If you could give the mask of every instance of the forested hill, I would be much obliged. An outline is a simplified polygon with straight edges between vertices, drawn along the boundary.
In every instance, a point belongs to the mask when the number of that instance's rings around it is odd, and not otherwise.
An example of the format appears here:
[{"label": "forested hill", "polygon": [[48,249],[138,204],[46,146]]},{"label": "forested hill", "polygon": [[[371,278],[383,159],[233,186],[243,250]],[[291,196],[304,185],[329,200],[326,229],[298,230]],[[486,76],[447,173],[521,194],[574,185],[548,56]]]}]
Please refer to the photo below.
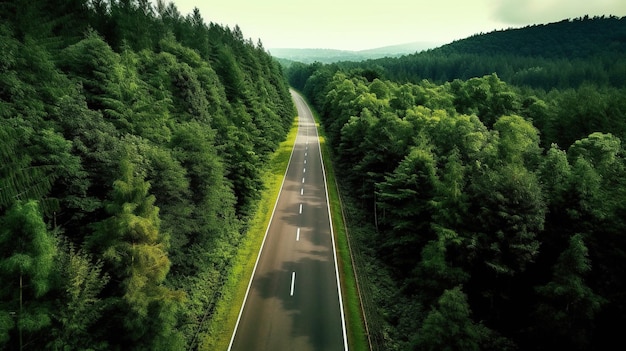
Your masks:
[{"label": "forested hill", "polygon": [[517,29],[510,29],[475,35],[434,49],[397,58],[384,58],[362,62],[342,63],[342,67],[367,67],[382,77],[399,81],[418,82],[424,78],[438,83],[459,79],[468,79],[494,73],[508,83],[546,89],[577,87],[584,83],[590,82],[595,84],[622,87],[626,85],[626,18],[610,16],[565,20],[554,23],[529,26]]},{"label": "forested hill", "polygon": [[142,0],[78,0],[16,1],[0,3],[0,248],[0,350],[194,350],[206,339],[213,309],[255,204],[261,184],[261,170],[292,124],[295,112],[280,65],[258,44],[244,38],[241,29],[224,27],[205,21],[197,9],[185,16],[172,4]]},{"label": "forested hill", "polygon": [[516,29],[510,29],[475,35],[468,38],[462,39],[432,50],[433,52],[467,54],[490,55],[537,56],[545,58],[558,58],[565,59],[586,58],[601,55],[613,54],[626,55],[626,18],[610,17],[584,17],[571,20],[567,19],[558,22],[546,24],[539,24]]}]

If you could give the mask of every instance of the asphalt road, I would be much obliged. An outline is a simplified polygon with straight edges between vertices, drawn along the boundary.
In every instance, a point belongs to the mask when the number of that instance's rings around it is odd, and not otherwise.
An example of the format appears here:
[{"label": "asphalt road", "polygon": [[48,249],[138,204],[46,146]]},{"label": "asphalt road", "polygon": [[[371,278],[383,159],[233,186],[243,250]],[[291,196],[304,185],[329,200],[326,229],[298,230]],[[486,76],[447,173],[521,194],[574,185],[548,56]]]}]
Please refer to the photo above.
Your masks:
[{"label": "asphalt road", "polygon": [[324,171],[322,165],[319,140],[315,123],[310,110],[302,98],[292,90],[292,95],[299,114],[299,129],[283,184],[255,268],[246,297],[228,350],[235,351],[285,351],[289,350],[306,351],[321,351],[348,350],[337,269],[333,235],[330,222]]}]

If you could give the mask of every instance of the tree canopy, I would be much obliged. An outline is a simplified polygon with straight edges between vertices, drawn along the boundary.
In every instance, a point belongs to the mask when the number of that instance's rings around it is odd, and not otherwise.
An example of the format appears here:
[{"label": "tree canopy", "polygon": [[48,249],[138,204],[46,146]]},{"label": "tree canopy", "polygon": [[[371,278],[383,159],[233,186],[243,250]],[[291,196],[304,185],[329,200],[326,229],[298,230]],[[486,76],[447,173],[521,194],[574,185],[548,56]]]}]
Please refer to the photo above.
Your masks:
[{"label": "tree canopy", "polygon": [[261,170],[288,130],[296,114],[282,69],[261,45],[243,37],[242,30],[205,22],[198,9],[183,16],[172,2],[139,0],[62,0],[54,1],[16,1],[0,4],[0,185],[0,349],[93,350],[170,350],[195,349],[196,336],[207,332],[204,323],[212,310],[246,227],[261,188]]},{"label": "tree canopy", "polygon": [[[623,44],[624,18],[580,18],[555,24],[480,35],[427,52],[398,58],[331,64],[291,64],[287,71],[291,84],[303,91],[316,108],[330,144],[344,202],[357,269],[368,283],[363,289],[367,317],[375,350],[542,350],[566,346],[573,349],[599,349],[620,341],[615,324],[624,322],[624,248],[626,172],[624,157],[625,105]],[[566,33],[580,33],[553,45],[547,45]]]}]

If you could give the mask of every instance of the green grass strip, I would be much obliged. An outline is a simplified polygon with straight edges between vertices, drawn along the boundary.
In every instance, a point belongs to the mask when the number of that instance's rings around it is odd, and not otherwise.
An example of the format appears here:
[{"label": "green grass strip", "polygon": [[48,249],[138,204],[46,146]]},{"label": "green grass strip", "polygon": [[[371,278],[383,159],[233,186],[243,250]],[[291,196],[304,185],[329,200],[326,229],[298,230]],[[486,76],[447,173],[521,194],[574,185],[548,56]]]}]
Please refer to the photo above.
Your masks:
[{"label": "green grass strip", "polygon": [[227,350],[232,336],[254,267],[266,231],[270,221],[274,206],[278,197],[298,131],[298,118],[295,119],[285,141],[281,143],[274,153],[262,178],[265,189],[262,193],[255,213],[251,220],[246,234],[243,238],[221,295],[207,329],[207,333],[200,339],[198,350],[203,351],[214,351]]},{"label": "green grass strip", "polygon": [[333,230],[335,236],[338,259],[340,279],[342,284],[342,295],[344,299],[344,311],[345,315],[349,350],[354,351],[366,351],[370,349],[365,326],[358,289],[357,282],[354,272],[353,266],[341,202],[333,167],[330,146],[324,141],[326,140],[325,133],[320,123],[316,112],[312,111],[316,120],[325,170],[327,183],[329,200],[331,211]]}]

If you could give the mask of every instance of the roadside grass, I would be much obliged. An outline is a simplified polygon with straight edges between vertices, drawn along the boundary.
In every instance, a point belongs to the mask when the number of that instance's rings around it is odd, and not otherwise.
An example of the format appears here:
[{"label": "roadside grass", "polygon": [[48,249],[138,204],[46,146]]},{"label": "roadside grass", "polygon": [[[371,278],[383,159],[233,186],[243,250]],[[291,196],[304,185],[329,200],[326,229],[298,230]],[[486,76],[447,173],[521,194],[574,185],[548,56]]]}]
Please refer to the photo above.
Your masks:
[{"label": "roadside grass", "polygon": [[[250,222],[248,230],[242,241],[212,318],[204,335],[200,338],[198,351],[214,351],[227,350],[234,330],[256,260],[265,235],[290,157],[297,134],[299,118],[295,118],[287,138],[279,147],[270,161],[267,172],[263,176],[264,190],[255,213]],[[333,230],[335,237],[335,243],[338,256],[339,272],[342,285],[342,292],[349,350],[354,351],[370,351],[358,290],[356,278],[354,272],[340,198],[332,163],[331,151],[325,141],[325,133],[320,123],[317,113],[313,111],[319,135],[324,167],[326,175]]]},{"label": "roadside grass", "polygon": [[267,170],[262,178],[265,188],[262,192],[256,211],[249,224],[248,229],[243,238],[222,291],[221,299],[217,302],[213,316],[207,328],[207,332],[200,340],[198,350],[207,351],[227,351],[231,339],[256,261],[262,243],[279,193],[297,135],[299,118],[295,117],[290,130],[285,141],[281,143],[269,162]]}]

